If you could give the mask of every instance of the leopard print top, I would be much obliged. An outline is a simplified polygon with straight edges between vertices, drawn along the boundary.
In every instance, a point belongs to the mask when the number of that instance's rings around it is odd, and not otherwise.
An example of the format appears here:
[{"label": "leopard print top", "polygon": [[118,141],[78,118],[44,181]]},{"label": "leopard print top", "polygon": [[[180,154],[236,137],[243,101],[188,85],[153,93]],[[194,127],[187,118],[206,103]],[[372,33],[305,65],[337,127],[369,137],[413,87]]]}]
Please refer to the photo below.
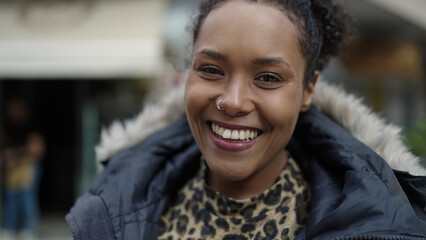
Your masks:
[{"label": "leopard print top", "polygon": [[206,165],[204,160],[200,170],[179,192],[159,221],[159,239],[169,240],[176,239],[239,239],[293,239],[304,228],[308,215],[308,204],[310,200],[310,188],[295,160],[290,157],[286,167],[279,176],[277,182],[270,188],[258,195],[246,200],[236,200],[214,191],[205,184]]}]

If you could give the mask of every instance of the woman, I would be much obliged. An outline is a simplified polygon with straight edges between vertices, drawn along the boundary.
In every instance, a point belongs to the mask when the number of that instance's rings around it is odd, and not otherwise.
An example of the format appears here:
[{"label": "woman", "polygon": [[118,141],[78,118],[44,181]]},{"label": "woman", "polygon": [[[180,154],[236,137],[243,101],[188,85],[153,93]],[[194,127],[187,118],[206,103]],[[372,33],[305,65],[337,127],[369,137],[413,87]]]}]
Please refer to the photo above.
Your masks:
[{"label": "woman", "polygon": [[[336,54],[346,31],[344,23],[345,16],[329,1],[284,1],[208,0],[201,3],[200,14],[194,24],[193,58],[183,96],[178,92],[173,93],[154,109],[148,107],[136,121],[128,124],[122,135],[115,130],[115,136],[104,136],[98,152],[106,167],[91,191],[79,199],[67,218],[75,239],[426,239],[425,189],[426,178],[414,177],[403,170],[422,175],[426,172],[402,144],[393,127],[385,125],[357,101],[334,88],[318,81],[318,73],[332,55]],[[187,118],[180,119],[184,111]],[[373,129],[379,134],[370,135]],[[340,126],[352,131],[352,135]],[[313,100],[316,106],[311,108]]]}]

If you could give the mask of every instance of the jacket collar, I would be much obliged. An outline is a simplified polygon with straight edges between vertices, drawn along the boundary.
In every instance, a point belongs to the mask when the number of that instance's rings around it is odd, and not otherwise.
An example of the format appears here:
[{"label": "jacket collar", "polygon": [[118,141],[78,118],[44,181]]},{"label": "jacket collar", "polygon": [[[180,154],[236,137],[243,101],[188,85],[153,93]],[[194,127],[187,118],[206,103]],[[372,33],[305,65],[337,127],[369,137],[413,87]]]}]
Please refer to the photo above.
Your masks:
[{"label": "jacket collar", "polygon": [[[426,236],[426,231],[423,211],[415,213],[414,209],[424,207],[425,202],[421,197],[426,181],[426,177],[418,177],[416,190],[409,190],[404,179],[399,172],[394,172],[379,155],[370,148],[358,140],[334,121],[315,109],[311,109],[305,113],[301,114],[292,138],[287,148],[299,163],[312,187],[312,197],[310,215],[306,227],[306,239],[332,239],[350,236],[354,237],[348,239],[394,239],[396,233],[402,240],[404,236]],[[410,203],[409,197],[418,199]]]}]

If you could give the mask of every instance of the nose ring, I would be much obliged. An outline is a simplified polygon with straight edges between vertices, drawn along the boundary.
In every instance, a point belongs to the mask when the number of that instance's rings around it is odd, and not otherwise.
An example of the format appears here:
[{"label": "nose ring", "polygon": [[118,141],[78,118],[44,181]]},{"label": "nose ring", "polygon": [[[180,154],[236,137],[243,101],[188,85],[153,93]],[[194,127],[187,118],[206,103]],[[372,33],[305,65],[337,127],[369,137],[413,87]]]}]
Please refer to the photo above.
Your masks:
[{"label": "nose ring", "polygon": [[225,110],[225,108],[220,106],[221,102],[223,102],[222,98],[221,100],[220,98],[216,104],[217,109],[221,111]]}]

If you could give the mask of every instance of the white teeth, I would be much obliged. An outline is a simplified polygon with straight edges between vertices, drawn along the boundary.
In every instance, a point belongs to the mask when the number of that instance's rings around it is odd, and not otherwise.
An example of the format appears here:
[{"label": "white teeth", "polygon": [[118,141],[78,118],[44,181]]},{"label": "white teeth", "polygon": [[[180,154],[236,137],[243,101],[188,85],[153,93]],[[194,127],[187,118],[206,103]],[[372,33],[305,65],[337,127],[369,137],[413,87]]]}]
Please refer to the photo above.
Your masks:
[{"label": "white teeth", "polygon": [[224,132],[224,128],[217,126],[218,130],[214,133],[216,133],[221,136],[222,136]]},{"label": "white teeth", "polygon": [[222,137],[227,139],[231,138],[231,130],[227,129],[225,129],[223,134]]},{"label": "white teeth", "polygon": [[237,130],[233,130],[231,135],[231,139],[239,139],[239,134]]},{"label": "white teeth", "polygon": [[247,130],[249,129],[243,130],[245,129],[238,130],[234,129],[234,130],[221,127],[213,123],[212,122],[211,127],[212,131],[218,135],[225,139],[240,140],[248,140],[256,138],[258,135],[258,131],[256,130]]},{"label": "white teeth", "polygon": [[245,138],[245,131],[240,131],[239,135],[239,139],[241,140],[244,140]]}]

